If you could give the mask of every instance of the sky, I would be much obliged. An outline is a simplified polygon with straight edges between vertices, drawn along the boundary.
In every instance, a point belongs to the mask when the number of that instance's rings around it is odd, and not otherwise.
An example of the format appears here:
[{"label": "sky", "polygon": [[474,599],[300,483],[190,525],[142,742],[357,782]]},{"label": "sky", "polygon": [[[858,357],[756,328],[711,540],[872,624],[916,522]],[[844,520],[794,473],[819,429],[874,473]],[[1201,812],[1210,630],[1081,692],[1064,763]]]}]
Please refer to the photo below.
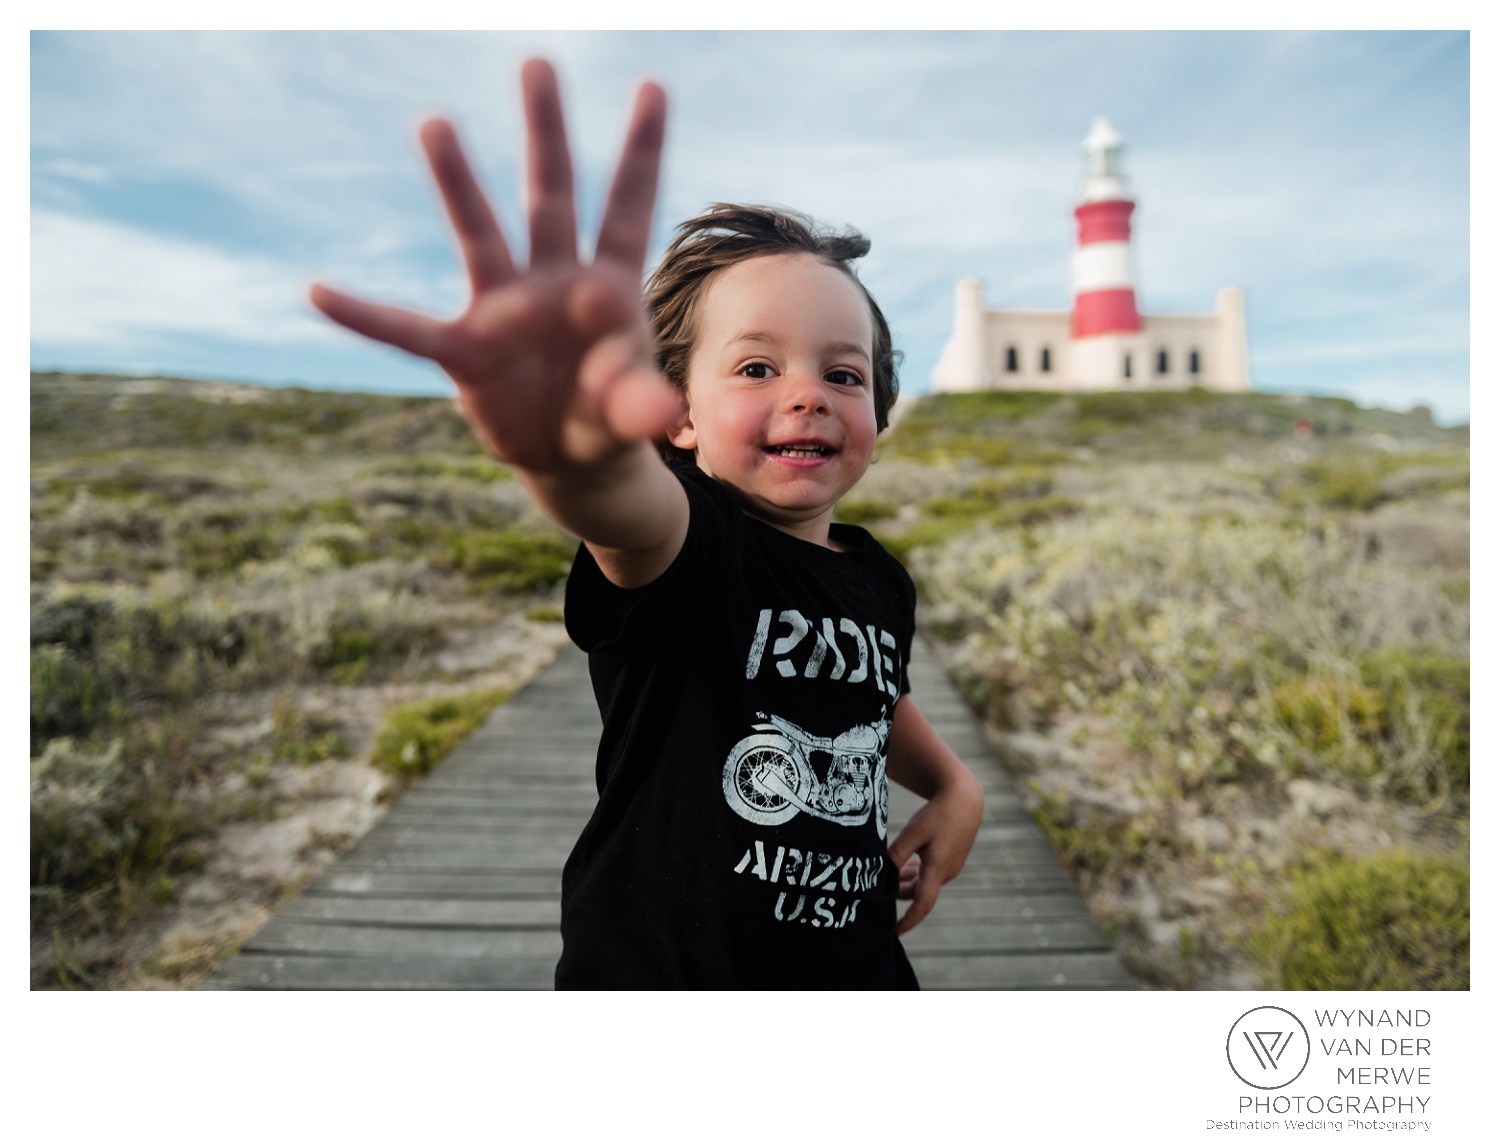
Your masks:
[{"label": "sky", "polygon": [[322,320],[304,300],[313,279],[443,315],[463,307],[465,280],[414,139],[417,123],[435,113],[453,117],[517,247],[521,174],[518,63],[532,53],[550,57],[561,71],[584,232],[595,227],[636,82],[648,76],[665,84],[670,102],[667,150],[653,238],[653,262],[678,222],[712,201],[776,202],[867,233],[874,247],[859,269],[904,351],[903,391],[922,393],[952,328],[954,284],[978,276],[990,307],[1066,308],[1083,138],[1094,115],[1106,115],[1125,139],[1125,170],[1136,199],[1134,250],[1142,312],[1210,312],[1223,285],[1246,290],[1252,382],[1260,390],[1340,395],[1394,409],[1426,403],[1445,424],[1469,420],[1470,45],[1467,32],[140,32],[32,32],[30,54],[30,355],[32,368],[171,374],[380,392],[447,393],[437,366],[364,342]]}]

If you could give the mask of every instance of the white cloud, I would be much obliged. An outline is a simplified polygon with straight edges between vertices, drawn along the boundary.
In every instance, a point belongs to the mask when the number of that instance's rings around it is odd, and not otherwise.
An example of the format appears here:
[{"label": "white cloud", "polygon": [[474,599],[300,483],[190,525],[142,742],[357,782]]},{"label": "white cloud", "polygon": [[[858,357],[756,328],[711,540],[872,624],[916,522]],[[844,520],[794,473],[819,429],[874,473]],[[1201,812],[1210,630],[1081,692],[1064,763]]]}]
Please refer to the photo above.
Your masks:
[{"label": "white cloud", "polygon": [[316,343],[332,338],[327,322],[315,316],[305,301],[306,278],[296,269],[267,259],[232,255],[207,245],[151,233],[122,225],[45,210],[33,210],[31,220],[31,336],[34,344],[75,345],[94,351],[112,349],[128,351],[178,335],[224,338],[241,343]]}]

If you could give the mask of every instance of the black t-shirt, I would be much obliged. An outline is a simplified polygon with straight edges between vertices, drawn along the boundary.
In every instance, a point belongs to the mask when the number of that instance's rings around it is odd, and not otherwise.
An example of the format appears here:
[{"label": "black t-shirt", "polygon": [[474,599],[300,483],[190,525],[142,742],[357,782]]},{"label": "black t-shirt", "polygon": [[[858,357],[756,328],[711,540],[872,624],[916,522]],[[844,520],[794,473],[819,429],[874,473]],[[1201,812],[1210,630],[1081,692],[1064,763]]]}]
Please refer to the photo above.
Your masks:
[{"label": "black t-shirt", "polygon": [[688,494],[691,516],[684,548],[658,581],[630,592],[611,585],[582,546],[567,585],[566,617],[569,634],[589,655],[592,681],[604,724],[595,774],[601,799],[564,867],[562,894],[563,953],[555,973],[558,988],[892,988],[918,985],[894,932],[898,875],[887,855],[886,743],[895,702],[908,690],[906,671],[914,628],[915,588],[905,570],[864,529],[834,523],[830,535],[844,550],[823,549],[744,515],[725,488],[693,467],[673,468]]}]

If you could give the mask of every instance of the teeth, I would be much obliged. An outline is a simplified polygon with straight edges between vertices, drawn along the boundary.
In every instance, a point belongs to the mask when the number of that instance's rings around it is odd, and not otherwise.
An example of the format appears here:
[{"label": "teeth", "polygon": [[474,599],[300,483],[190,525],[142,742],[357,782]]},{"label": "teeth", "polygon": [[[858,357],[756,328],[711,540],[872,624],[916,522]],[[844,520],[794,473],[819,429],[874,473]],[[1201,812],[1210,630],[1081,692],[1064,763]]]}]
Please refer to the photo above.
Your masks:
[{"label": "teeth", "polygon": [[828,454],[830,450],[826,448],[813,446],[805,447],[781,446],[772,449],[775,453],[791,457],[808,458],[822,456]]}]

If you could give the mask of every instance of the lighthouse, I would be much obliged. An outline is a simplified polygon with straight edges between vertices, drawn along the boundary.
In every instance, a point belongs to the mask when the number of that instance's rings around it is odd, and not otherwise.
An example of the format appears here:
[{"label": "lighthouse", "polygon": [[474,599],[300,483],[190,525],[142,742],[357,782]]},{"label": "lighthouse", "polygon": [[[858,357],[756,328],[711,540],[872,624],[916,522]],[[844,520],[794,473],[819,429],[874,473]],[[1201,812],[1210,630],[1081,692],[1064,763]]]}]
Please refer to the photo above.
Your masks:
[{"label": "lighthouse", "polygon": [[1136,204],[1122,170],[1123,138],[1103,116],[1094,118],[1083,142],[1085,165],[1083,184],[1073,212],[1077,228],[1072,257],[1072,309],[987,308],[983,280],[969,277],[957,283],[953,331],[932,374],[933,391],[1016,389],[1048,391],[1175,390],[1199,387],[1222,391],[1251,390],[1244,293],[1236,288],[1220,289],[1213,313],[1140,313],[1130,228]]},{"label": "lighthouse", "polygon": [[1131,240],[1131,216],[1135,208],[1121,168],[1122,138],[1104,116],[1095,117],[1083,144],[1086,157],[1086,175],[1079,203],[1074,211],[1078,229],[1072,265],[1073,305],[1070,324],[1072,373],[1076,381],[1089,386],[1126,386],[1138,377],[1142,323],[1137,307]]}]

